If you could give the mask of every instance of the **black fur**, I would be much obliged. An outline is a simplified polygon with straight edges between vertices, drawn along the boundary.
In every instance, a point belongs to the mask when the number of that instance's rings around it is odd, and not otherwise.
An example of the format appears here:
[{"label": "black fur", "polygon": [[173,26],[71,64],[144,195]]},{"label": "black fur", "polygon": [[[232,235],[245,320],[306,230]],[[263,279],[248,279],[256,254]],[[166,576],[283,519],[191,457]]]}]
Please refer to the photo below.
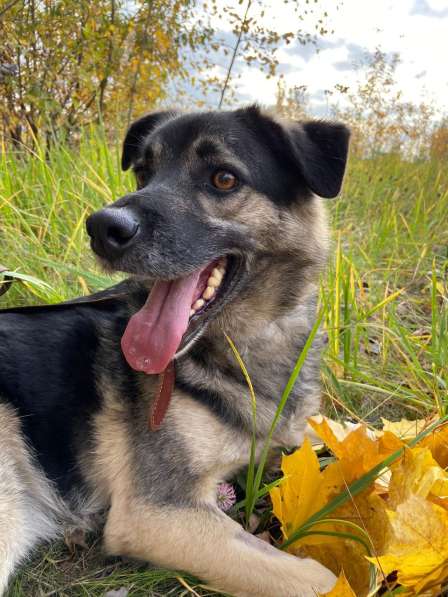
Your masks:
[{"label": "black fur", "polygon": [[[176,377],[176,387],[188,394],[195,400],[208,408],[225,423],[239,430],[247,430],[247,422],[242,418],[238,408],[234,409],[220,392],[200,387],[186,380],[179,372]],[[247,388],[241,387],[241,394],[243,395],[247,392]]]},{"label": "black fur", "polygon": [[[132,125],[125,139],[123,151],[123,168],[134,166],[138,181],[138,191],[125,196],[88,219],[88,228],[93,250],[115,270],[160,277],[175,278],[199,267],[203,263],[230,252],[250,250],[253,240],[244,231],[221,229],[205,219],[200,209],[200,200],[224,202],[235,193],[256,192],[270,199],[275,205],[287,207],[296,201],[306,201],[312,191],[324,197],[334,197],[341,188],[347,155],[349,132],[343,125],[321,122],[283,125],[264,114],[256,106],[231,112],[215,112],[179,115],[174,113],[160,112],[144,117]],[[225,192],[216,189],[211,182],[213,173],[220,169],[229,170],[240,181],[235,191]],[[124,243],[120,229],[120,221],[138,223],[138,232]],[[106,210],[110,225],[103,225]]]},{"label": "black fur", "polygon": [[[335,197],[340,191],[348,152],[349,132],[344,125],[322,121],[308,122],[294,126],[285,127],[264,114],[255,106],[232,112],[221,112],[202,114],[177,115],[167,112],[151,114],[139,120],[130,127],[125,140],[123,152],[123,169],[127,169],[143,156],[150,142],[150,135],[156,136],[170,147],[176,147],[180,155],[201,133],[222,138],[229,147],[248,168],[252,176],[246,183],[280,203],[288,202],[297,197],[298,185],[307,186],[310,190],[323,197]],[[208,143],[208,153],[214,152],[213,144]],[[281,176],[276,175],[280,168]],[[167,123],[168,116],[172,117]]]},{"label": "black fur", "polygon": [[[104,328],[115,337],[120,371],[115,373],[122,378],[135,378],[136,374],[127,365],[119,350],[119,342],[129,316],[129,295],[95,301],[106,294],[89,297],[92,302],[87,303],[82,300],[78,303],[0,311],[0,401],[4,400],[14,406],[21,419],[23,432],[43,469],[64,495],[79,483],[81,478],[78,463],[79,448],[89,435],[89,423],[91,416],[101,408],[101,396],[97,393],[95,363],[99,347],[99,338]],[[135,395],[135,389],[130,395]]]},{"label": "black fur", "polygon": [[[227,195],[212,188],[209,182],[210,174],[218,167],[230,168],[238,177],[242,185],[267,197],[277,204],[285,207],[299,197],[304,200],[308,189],[327,198],[338,194],[343,176],[348,144],[348,130],[342,125],[320,122],[283,126],[253,106],[232,112],[216,112],[183,115],[165,111],[148,114],[131,125],[123,144],[122,166],[125,170],[131,166],[145,172],[146,179],[139,190],[115,202],[114,207],[131,211],[141,225],[137,241],[120,259],[113,259],[106,251],[102,256],[108,258],[113,268],[165,277],[176,277],[230,250],[251,251],[251,242],[247,235],[237,231],[212,229],[198,208],[198,195],[204,194],[214,201],[226,201]],[[129,317],[145,300],[145,288],[124,284],[104,293],[58,306],[0,312],[0,397],[12,404],[20,415],[24,432],[48,476],[65,492],[80,478],[75,448],[85,435],[91,415],[101,408],[101,398],[97,391],[95,363],[98,353],[100,338],[106,336],[117,352],[113,377],[129,384],[129,395],[138,395],[137,374],[128,367],[120,351],[119,343]],[[180,373],[177,386],[209,408],[225,422],[241,429],[245,424],[237,409],[231,409],[219,392],[194,385]],[[195,158],[187,169],[184,164],[186,151],[200,138]],[[199,361],[208,359],[200,341],[190,357]],[[238,370],[227,371],[244,392],[244,380]],[[158,163],[153,163],[155,144],[162,152]],[[294,297],[288,296],[284,299],[294,303]]]}]

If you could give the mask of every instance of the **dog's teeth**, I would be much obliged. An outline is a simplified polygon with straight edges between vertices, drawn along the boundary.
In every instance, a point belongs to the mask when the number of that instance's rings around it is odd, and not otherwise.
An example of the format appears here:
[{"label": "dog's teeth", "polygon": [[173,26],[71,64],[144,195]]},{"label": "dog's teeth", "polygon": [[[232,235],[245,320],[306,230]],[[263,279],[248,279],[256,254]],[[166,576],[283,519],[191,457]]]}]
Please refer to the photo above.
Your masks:
[{"label": "dog's teeth", "polygon": [[222,269],[218,269],[217,267],[212,270],[211,277],[216,279],[220,282],[222,281],[223,277],[223,273]]},{"label": "dog's teeth", "polygon": [[220,286],[222,278],[220,280],[217,278],[213,276],[208,279],[207,284],[208,287],[218,288]]},{"label": "dog's teeth", "polygon": [[211,287],[212,286],[207,286],[202,295],[202,297],[206,300],[210,300],[213,296],[215,292],[215,288]]},{"label": "dog's teeth", "polygon": [[190,309],[190,311],[189,316],[192,317],[195,313],[195,309],[191,308],[193,309]]},{"label": "dog's teeth", "polygon": [[206,302],[202,299],[197,299],[199,300],[196,300],[192,307],[193,310],[196,311],[203,307],[205,303]]}]

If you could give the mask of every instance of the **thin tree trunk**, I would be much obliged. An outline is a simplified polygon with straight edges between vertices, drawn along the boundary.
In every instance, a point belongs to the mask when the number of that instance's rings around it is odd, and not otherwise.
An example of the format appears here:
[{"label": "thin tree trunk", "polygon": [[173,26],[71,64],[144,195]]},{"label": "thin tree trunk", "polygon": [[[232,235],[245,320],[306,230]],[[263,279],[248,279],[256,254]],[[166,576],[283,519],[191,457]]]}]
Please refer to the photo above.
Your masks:
[{"label": "thin tree trunk", "polygon": [[[141,45],[137,63],[134,73],[133,79],[130,92],[128,108],[127,115],[127,126],[129,126],[131,121],[132,113],[134,105],[134,101],[136,93],[138,80],[140,74],[140,70],[141,62],[143,57],[144,47],[143,42]],[[150,1],[147,4],[147,13],[144,26],[144,34],[146,35],[147,30],[150,22],[151,10]]]},{"label": "thin tree trunk", "polygon": [[[100,83],[99,108],[99,116],[101,117],[104,111],[104,101],[105,91],[109,80],[114,47],[113,44],[113,34],[111,34],[109,38],[108,53],[104,76]],[[115,22],[115,0],[111,0],[111,10],[110,23],[112,27]]]},{"label": "thin tree trunk", "polygon": [[221,109],[224,100],[225,94],[229,84],[231,75],[236,57],[241,43],[243,33],[244,33],[247,21],[248,14],[253,0],[248,0],[247,3],[245,12],[238,35],[236,43],[234,47],[225,82],[221,92],[220,99],[218,106],[218,109]]}]

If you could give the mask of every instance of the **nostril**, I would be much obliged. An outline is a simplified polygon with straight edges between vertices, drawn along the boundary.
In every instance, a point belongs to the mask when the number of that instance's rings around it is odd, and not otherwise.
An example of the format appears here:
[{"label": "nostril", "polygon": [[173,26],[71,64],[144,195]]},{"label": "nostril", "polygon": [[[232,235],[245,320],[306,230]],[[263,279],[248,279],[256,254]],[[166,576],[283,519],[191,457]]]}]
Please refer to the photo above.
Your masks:
[{"label": "nostril", "polygon": [[127,244],[136,234],[139,228],[138,223],[133,220],[129,218],[123,218],[122,220],[114,223],[108,226],[106,233],[107,240],[111,243],[121,246]]}]

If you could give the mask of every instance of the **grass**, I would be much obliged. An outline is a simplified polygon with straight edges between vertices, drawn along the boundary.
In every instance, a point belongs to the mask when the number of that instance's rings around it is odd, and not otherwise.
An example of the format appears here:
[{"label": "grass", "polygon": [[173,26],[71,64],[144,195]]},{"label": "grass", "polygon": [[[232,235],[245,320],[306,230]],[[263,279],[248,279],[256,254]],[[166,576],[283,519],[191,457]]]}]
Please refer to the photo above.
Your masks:
[{"label": "grass", "polygon": [[90,542],[89,549],[70,553],[63,542],[55,542],[50,547],[46,546],[36,553],[33,559],[12,582],[6,597],[102,597],[109,591],[118,591],[122,588],[127,588],[131,597],[160,597],[171,596],[180,597],[197,594],[203,597],[214,594],[200,587],[197,582],[171,571],[152,569],[147,566],[134,563],[120,564],[105,559],[101,552],[99,538]]},{"label": "grass", "polygon": [[447,290],[448,232],[446,225],[448,214],[447,178],[444,164],[435,162],[405,163],[396,156],[382,156],[370,161],[352,160],[343,197],[333,205],[333,221],[335,232],[335,255],[322,286],[323,301],[327,309],[326,320],[329,338],[324,379],[327,398],[334,409],[345,411],[346,416],[374,421],[389,412],[393,414],[400,410],[419,416],[435,411],[441,416],[447,413],[448,294]]},{"label": "grass", "polygon": [[[328,202],[333,232],[333,252],[327,274],[322,281],[321,306],[328,342],[323,365],[323,390],[326,413],[335,418],[363,420],[374,426],[381,417],[417,417],[436,413],[441,417],[448,414],[448,293],[447,280],[448,258],[448,172],[447,163],[433,161],[403,162],[398,155],[385,155],[365,161],[352,155],[343,194],[337,201]],[[119,144],[108,142],[100,129],[90,129],[81,136],[79,149],[72,149],[62,142],[54,145],[48,155],[40,148],[20,155],[2,151],[0,170],[0,263],[22,276],[0,300],[2,306],[59,301],[110,285],[114,280],[98,271],[90,252],[84,227],[85,215],[116,198],[133,186],[131,176],[120,172]],[[194,594],[171,573],[105,562],[95,544],[86,552],[71,556],[62,543],[40,552],[15,580],[8,595],[103,595],[105,591],[126,586],[132,595],[178,595]],[[251,500],[256,499],[260,485],[257,479]]]}]

